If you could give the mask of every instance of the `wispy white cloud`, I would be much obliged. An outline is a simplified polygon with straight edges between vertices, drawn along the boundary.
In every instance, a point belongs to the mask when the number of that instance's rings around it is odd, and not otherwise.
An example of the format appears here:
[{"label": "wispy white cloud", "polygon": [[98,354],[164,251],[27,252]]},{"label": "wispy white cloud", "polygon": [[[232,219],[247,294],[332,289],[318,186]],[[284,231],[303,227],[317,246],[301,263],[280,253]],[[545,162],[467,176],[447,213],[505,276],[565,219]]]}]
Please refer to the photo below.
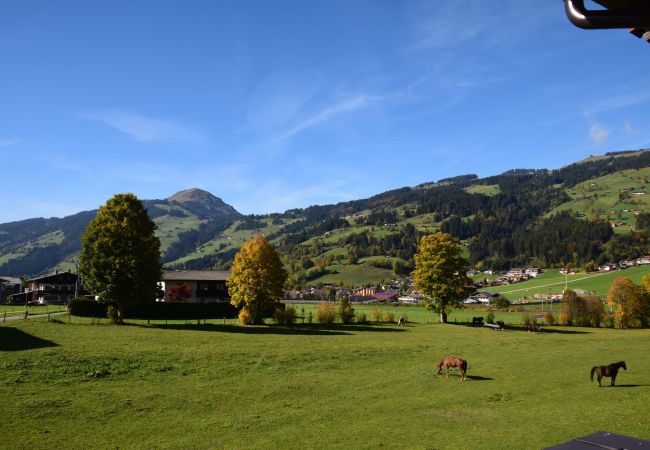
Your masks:
[{"label": "wispy white cloud", "polygon": [[633,88],[626,92],[602,98],[584,111],[585,116],[590,116],[599,113],[626,108],[650,102],[650,91]]},{"label": "wispy white cloud", "polygon": [[456,0],[452,2],[432,2],[424,0],[415,10],[414,25],[417,38],[411,49],[443,48],[453,48],[471,46],[467,50],[490,47],[502,50],[506,47],[517,47],[519,39],[528,36],[536,30],[544,27],[547,20],[553,20],[554,17],[549,15],[550,10],[541,9],[533,2],[523,2],[519,0],[502,0],[498,2],[488,2],[484,0]]},{"label": "wispy white cloud", "polygon": [[127,135],[136,141],[141,142],[170,141],[193,141],[200,140],[202,137],[200,133],[193,129],[184,125],[168,120],[144,116],[139,114],[128,111],[116,109],[109,109],[100,111],[80,112],[77,116],[83,119],[95,121],[102,123],[119,131]]},{"label": "wispy white cloud", "polygon": [[0,140],[0,147],[3,147],[13,145],[20,142],[20,139],[3,139],[5,140]]},{"label": "wispy white cloud", "polygon": [[596,144],[601,144],[606,141],[609,137],[611,133],[611,129],[608,128],[601,124],[597,123],[593,123],[590,127],[589,132],[589,136],[590,140]]},{"label": "wispy white cloud", "polygon": [[331,120],[337,116],[366,108],[380,100],[380,96],[358,95],[325,107],[319,111],[303,119],[286,132],[279,137],[277,141],[283,141],[289,139],[305,130],[327,121]]},{"label": "wispy white cloud", "polygon": [[283,125],[291,121],[302,107],[318,92],[317,76],[313,73],[293,72],[273,72],[257,84],[248,101],[246,130],[264,130]]},{"label": "wispy white cloud", "polygon": [[632,134],[636,132],[637,131],[634,127],[630,122],[625,122],[623,126],[623,131],[628,134]]}]

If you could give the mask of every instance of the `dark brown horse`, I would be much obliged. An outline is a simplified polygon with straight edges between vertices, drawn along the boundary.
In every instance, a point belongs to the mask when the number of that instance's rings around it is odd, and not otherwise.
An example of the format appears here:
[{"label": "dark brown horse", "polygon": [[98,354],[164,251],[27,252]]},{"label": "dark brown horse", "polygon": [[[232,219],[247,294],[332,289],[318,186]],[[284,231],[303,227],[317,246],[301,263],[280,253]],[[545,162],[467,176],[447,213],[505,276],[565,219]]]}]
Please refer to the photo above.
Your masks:
[{"label": "dark brown horse", "polygon": [[599,386],[602,387],[601,382],[602,377],[611,377],[611,386],[615,386],[615,380],[619,369],[622,368],[627,370],[626,365],[624,361],[620,361],[606,366],[596,366],[591,369],[591,380],[593,383],[594,373],[596,373]]},{"label": "dark brown horse", "polygon": [[447,355],[441,361],[436,364],[436,374],[440,374],[443,367],[445,368],[446,372],[446,377],[448,378],[450,374],[449,369],[450,367],[454,367],[459,368],[461,375],[461,380],[466,380],[467,362],[466,360],[456,357]]}]

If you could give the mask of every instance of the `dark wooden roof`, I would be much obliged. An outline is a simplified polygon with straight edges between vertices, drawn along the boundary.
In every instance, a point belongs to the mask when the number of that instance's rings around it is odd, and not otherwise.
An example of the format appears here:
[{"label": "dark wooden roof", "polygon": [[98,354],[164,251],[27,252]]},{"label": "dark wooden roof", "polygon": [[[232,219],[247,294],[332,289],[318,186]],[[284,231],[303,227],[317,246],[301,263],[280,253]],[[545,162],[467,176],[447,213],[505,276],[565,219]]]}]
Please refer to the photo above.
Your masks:
[{"label": "dark wooden roof", "polygon": [[69,272],[61,272],[59,273],[53,274],[41,277],[32,278],[27,281],[30,282],[36,282],[40,284],[44,283],[57,284],[72,284],[76,282],[77,278],[77,274]]},{"label": "dark wooden roof", "polygon": [[199,270],[198,270],[164,270],[162,276],[162,281],[225,281],[230,274],[230,271]]},{"label": "dark wooden roof", "polygon": [[599,432],[583,437],[575,438],[570,441],[549,448],[546,450],[588,450],[607,449],[611,450],[622,449],[627,449],[650,450],[650,441],[608,432]]}]

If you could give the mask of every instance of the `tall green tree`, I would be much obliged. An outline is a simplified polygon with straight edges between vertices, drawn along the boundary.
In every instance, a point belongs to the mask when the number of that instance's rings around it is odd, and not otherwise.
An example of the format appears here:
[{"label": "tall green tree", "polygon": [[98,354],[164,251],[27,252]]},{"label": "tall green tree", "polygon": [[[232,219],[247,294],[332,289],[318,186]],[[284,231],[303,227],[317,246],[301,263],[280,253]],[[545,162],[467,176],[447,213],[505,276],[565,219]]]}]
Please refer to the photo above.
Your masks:
[{"label": "tall green tree", "polygon": [[252,323],[258,324],[263,323],[264,316],[268,305],[283,297],[285,283],[287,279],[287,273],[278,254],[265,237],[261,236],[255,236],[244,244],[236,255],[231,269],[231,273],[227,281],[228,290],[231,298],[231,303],[237,307],[241,307],[245,315],[251,317]]},{"label": "tall green tree", "polygon": [[414,284],[422,294],[428,297],[429,304],[436,312],[440,313],[440,321],[446,324],[448,314],[455,308],[460,306],[462,301],[473,291],[471,280],[466,276],[467,261],[462,255],[460,244],[450,234],[439,232],[432,235],[423,236],[419,243],[418,252],[414,257],[415,261]]},{"label": "tall green tree", "polygon": [[161,279],[160,240],[154,235],[156,226],[150,219],[141,201],[133,194],[117,194],[99,209],[97,216],[89,224],[82,236],[82,246],[79,269],[85,287],[98,296],[99,300],[114,306],[117,313],[113,320],[121,324],[125,306],[146,302],[154,302],[158,292],[158,283]]}]

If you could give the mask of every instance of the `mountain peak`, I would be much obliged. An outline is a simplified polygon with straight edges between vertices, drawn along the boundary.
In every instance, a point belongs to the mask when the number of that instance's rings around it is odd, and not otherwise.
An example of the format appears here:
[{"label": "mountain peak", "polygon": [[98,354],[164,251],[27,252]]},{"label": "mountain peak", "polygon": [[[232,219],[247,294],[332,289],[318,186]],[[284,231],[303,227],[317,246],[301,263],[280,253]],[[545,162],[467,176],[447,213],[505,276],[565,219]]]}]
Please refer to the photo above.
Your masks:
[{"label": "mountain peak", "polygon": [[187,201],[207,201],[211,202],[215,200],[222,201],[209,192],[198,188],[191,188],[184,190],[180,191],[169,197],[168,200],[175,201],[181,203]]},{"label": "mountain peak", "polygon": [[188,209],[200,215],[212,217],[219,216],[238,216],[241,214],[230,205],[226,204],[223,200],[204,190],[196,188],[190,188],[176,193],[167,199],[169,201],[174,201],[181,204]]}]

